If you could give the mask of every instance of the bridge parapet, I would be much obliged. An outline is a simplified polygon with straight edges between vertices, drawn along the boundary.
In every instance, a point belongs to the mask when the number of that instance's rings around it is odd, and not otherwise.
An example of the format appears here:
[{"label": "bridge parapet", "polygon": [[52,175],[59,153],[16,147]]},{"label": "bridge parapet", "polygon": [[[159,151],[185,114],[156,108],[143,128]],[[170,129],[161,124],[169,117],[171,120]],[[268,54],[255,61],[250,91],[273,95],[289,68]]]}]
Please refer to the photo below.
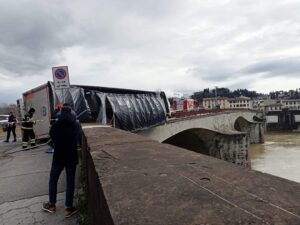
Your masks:
[{"label": "bridge parapet", "polygon": [[111,128],[91,127],[84,129],[83,151],[84,155],[83,160],[87,166],[88,190],[87,189],[89,211],[92,225],[113,224],[148,225],[152,224],[161,225],[231,224],[300,224],[300,184],[259,172],[240,167],[220,160],[170,145],[161,144],[157,142],[134,134]]},{"label": "bridge parapet", "polygon": [[243,110],[226,110],[228,111],[214,112],[203,114],[198,114],[187,117],[181,117],[170,120],[166,124],[137,132],[138,134],[157,141],[171,144],[201,153],[241,165],[249,166],[248,149],[251,143],[258,143],[263,141],[263,128],[262,124],[253,120],[253,116],[257,115],[255,111]]},{"label": "bridge parapet", "polygon": [[217,113],[199,114],[187,117],[182,117],[170,120],[166,124],[158,126],[148,129],[135,132],[139,134],[157,141],[162,142],[167,139],[176,134],[189,129],[196,128],[200,128],[213,131],[224,134],[229,134],[237,133],[237,130],[235,128],[235,123],[237,119],[241,117],[249,123],[258,123],[253,120],[253,116],[257,113],[249,110],[242,111],[226,111]]}]

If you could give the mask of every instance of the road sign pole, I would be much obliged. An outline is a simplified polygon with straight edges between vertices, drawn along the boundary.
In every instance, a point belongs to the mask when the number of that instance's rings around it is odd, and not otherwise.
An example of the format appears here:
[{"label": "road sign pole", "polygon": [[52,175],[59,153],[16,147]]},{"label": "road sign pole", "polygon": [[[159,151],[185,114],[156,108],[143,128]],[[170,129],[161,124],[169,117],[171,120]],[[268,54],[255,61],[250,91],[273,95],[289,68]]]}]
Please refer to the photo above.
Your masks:
[{"label": "road sign pole", "polygon": [[62,91],[62,102],[64,105],[65,101],[65,89],[61,89]]},{"label": "road sign pole", "polygon": [[63,66],[59,67],[54,67],[52,68],[54,85],[55,89],[57,90],[61,89],[61,93],[62,97],[61,99],[62,103],[65,103],[66,99],[66,95],[68,90],[69,90],[70,84],[69,78],[68,67],[66,66]]}]

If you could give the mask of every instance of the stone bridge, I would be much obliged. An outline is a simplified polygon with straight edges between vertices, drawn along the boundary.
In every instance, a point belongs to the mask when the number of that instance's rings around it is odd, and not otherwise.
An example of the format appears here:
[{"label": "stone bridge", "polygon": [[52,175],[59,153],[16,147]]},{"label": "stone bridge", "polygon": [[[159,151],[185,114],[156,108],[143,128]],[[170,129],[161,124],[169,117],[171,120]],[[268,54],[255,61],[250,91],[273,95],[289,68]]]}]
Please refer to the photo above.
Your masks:
[{"label": "stone bridge", "polygon": [[204,154],[242,165],[248,165],[248,148],[250,144],[263,142],[264,129],[262,123],[254,121],[254,117],[256,116],[256,112],[248,110],[239,111],[222,111],[218,113],[210,113],[200,114],[188,117],[171,119],[166,124],[137,132],[140,135],[164,143],[170,144]]}]

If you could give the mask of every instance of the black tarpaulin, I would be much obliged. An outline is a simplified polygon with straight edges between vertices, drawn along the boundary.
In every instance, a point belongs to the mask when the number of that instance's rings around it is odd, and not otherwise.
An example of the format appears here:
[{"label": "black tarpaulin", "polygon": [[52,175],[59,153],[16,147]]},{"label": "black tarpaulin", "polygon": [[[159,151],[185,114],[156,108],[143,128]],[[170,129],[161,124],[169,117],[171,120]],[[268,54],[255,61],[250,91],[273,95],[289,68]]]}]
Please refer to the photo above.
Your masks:
[{"label": "black tarpaulin", "polygon": [[97,122],[101,124],[110,124],[115,127],[129,131],[134,131],[146,129],[155,126],[160,125],[166,122],[166,116],[167,110],[165,106],[166,104],[159,93],[152,92],[111,88],[101,87],[72,85],[69,89],[55,90],[51,82],[53,110],[57,104],[68,103],[73,109],[77,115],[80,122]]},{"label": "black tarpaulin", "polygon": [[150,93],[144,94],[120,94],[97,92],[96,95],[98,97],[100,104],[97,121],[103,124],[111,124],[116,127],[124,130],[133,131],[139,130],[146,129],[150,127],[162,124],[166,122],[166,113],[161,99],[154,94]]},{"label": "black tarpaulin", "polygon": [[74,111],[75,111],[77,118],[80,122],[89,122],[90,120],[90,110],[86,99],[85,98],[83,89],[78,87],[73,87],[73,86],[67,89],[54,89],[52,85],[53,98],[53,102],[54,108],[59,104],[63,104],[65,103],[69,104]]},{"label": "black tarpaulin", "polygon": [[127,94],[123,95],[119,94],[107,94],[107,99],[112,108],[113,114],[113,120],[115,127],[125,130],[131,130],[129,131],[145,129],[154,126],[162,124],[166,122],[166,114],[162,103],[158,97],[154,94]]}]

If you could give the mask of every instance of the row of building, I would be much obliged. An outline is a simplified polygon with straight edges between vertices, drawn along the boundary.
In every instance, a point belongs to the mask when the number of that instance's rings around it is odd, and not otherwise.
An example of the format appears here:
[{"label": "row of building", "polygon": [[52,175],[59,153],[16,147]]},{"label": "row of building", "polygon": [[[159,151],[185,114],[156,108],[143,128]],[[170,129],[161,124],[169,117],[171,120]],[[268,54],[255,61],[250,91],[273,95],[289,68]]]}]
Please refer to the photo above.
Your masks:
[{"label": "row of building", "polygon": [[233,98],[223,97],[218,97],[203,98],[201,102],[198,103],[197,101],[191,98],[173,98],[172,105],[172,111],[193,111],[221,109],[251,109],[259,111],[260,118],[265,119],[266,123],[265,131],[277,131],[300,130],[300,98],[278,98],[274,99],[269,95],[263,95],[253,99],[243,96]]},{"label": "row of building", "polygon": [[172,109],[175,111],[189,111],[205,109],[205,110],[218,109],[252,109],[253,107],[253,102],[250,98],[242,96],[241,97],[235,98],[218,97],[212,98],[203,98],[203,101],[199,103],[195,100],[190,98],[173,98],[172,101]]},{"label": "row of building", "polygon": [[203,101],[199,103],[195,100],[191,98],[173,98],[172,103],[172,109],[175,111],[187,111],[200,110],[205,109],[203,110],[220,109],[253,109],[261,111],[267,113],[271,111],[282,111],[283,109],[296,110],[300,110],[300,99],[270,99],[267,95],[263,98],[256,99],[252,99],[244,96],[233,98],[221,97],[207,98],[203,98]]}]

